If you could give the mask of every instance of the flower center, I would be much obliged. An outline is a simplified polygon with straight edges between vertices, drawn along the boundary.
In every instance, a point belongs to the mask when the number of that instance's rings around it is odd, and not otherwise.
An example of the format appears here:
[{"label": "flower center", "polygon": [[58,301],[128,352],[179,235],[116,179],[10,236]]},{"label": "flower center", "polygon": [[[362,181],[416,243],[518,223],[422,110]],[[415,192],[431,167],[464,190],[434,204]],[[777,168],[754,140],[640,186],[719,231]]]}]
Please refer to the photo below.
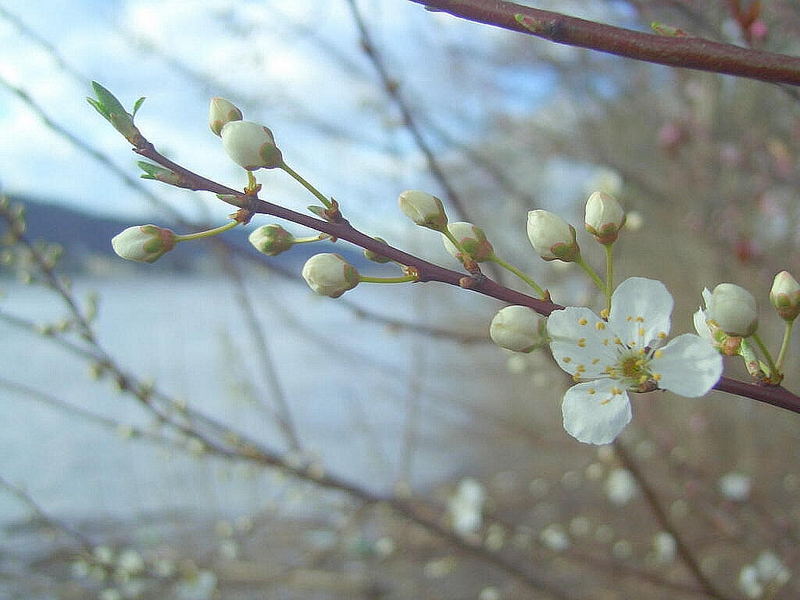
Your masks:
[{"label": "flower center", "polygon": [[628,350],[621,353],[620,358],[615,368],[615,372],[612,376],[617,379],[622,380],[630,387],[637,387],[643,384],[653,377],[649,369],[649,365],[651,356],[642,349]]}]

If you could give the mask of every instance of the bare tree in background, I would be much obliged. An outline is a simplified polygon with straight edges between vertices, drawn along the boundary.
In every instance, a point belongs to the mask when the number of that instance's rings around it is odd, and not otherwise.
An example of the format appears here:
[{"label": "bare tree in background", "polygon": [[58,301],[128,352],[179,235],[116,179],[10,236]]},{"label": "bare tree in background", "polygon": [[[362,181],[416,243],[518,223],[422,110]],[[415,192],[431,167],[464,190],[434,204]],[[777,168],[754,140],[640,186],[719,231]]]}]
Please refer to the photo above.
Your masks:
[{"label": "bare tree in background", "polygon": [[[141,469],[158,469],[155,447],[189,458],[194,479],[188,485],[214,509],[195,515],[147,515],[133,501],[127,519],[72,518],[0,472],[0,484],[30,511],[35,531],[59,532],[54,541],[8,529],[22,568],[1,562],[9,593],[28,597],[235,598],[790,598],[797,594],[799,464],[796,414],[721,392],[695,401],[660,392],[634,398],[635,420],[615,444],[598,449],[576,443],[561,430],[560,400],[569,383],[544,353],[510,356],[483,341],[497,300],[432,283],[394,291],[317,304],[298,314],[298,276],[221,238],[214,281],[230,286],[232,303],[214,308],[230,327],[219,339],[220,364],[196,364],[187,353],[184,368],[230,384],[229,396],[185,399],[130,367],[138,358],[117,353],[98,325],[95,301],[83,299],[58,271],[57,250],[28,239],[21,215],[9,204],[2,208],[7,230],[4,265],[62,303],[64,319],[0,305],[2,325],[76,357],[123,394],[130,407],[85,404],[52,381],[19,381],[12,365],[1,371],[0,386],[14,403],[24,398],[64,416],[64,436],[75,422],[122,434]],[[242,88],[204,62],[122,27],[119,36],[199,90],[197,96],[225,95],[279,133],[282,120],[301,120],[298,137],[314,134],[337,158],[305,156],[302,143],[280,142],[304,171],[325,180],[355,226],[448,269],[430,272],[433,280],[455,283],[464,275],[441,249],[438,235],[410,229],[387,208],[403,188],[423,188],[444,197],[452,215],[482,225],[498,251],[545,283],[561,304],[592,304],[595,292],[572,269],[553,269],[532,254],[522,221],[527,210],[545,207],[579,222],[587,192],[607,185],[642,222],[620,240],[619,280],[633,274],[664,280],[676,298],[675,330],[688,331],[703,288],[727,280],[748,287],[763,302],[763,334],[773,340],[781,335],[765,301],[771,278],[781,268],[799,273],[796,234],[796,87],[710,73],[655,66],[499,30],[490,38],[472,38],[477,23],[458,27],[448,15],[410,9],[402,39],[398,39],[389,3],[345,1],[320,10],[347,14],[350,45],[333,42],[316,16],[297,20],[278,1],[257,7],[258,18],[233,6],[219,14],[250,73],[266,67],[272,57],[257,42],[270,32],[312,48],[338,76],[343,102],[361,108],[353,126],[289,84]],[[752,49],[792,54],[800,13],[790,1],[756,2],[656,0],[647,1],[537,3],[538,7],[633,29],[657,22],[676,37],[705,38]],[[212,212],[199,204],[187,211],[187,197],[144,185],[64,122],[18,83],[0,81],[56,134],[177,216],[175,229],[200,229]],[[35,35],[36,27],[3,8],[0,14],[30,44],[51,53],[55,76],[86,85],[65,54]],[[309,203],[296,190],[262,177],[271,202],[298,207]],[[486,295],[512,302],[520,289],[501,277]],[[329,423],[315,420],[315,413],[338,403],[348,417]],[[254,495],[244,510],[228,508],[225,497]],[[290,343],[303,342],[307,354],[289,364]],[[795,359],[787,366],[786,389],[798,387]],[[8,283],[8,298],[30,292]],[[465,510],[474,518],[470,527],[459,521]],[[83,129],[99,127],[88,112]],[[379,348],[397,348],[387,362]],[[167,141],[179,156],[180,137]],[[464,6],[500,5],[472,0]]]}]

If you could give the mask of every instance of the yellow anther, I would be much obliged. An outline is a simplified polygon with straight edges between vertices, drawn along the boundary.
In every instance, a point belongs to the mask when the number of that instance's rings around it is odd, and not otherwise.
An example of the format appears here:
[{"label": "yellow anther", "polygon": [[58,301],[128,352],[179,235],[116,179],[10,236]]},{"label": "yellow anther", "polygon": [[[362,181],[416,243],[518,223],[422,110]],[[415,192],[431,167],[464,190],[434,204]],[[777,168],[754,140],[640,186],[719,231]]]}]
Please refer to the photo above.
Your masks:
[{"label": "yellow anther", "polygon": [[580,382],[581,379],[579,374],[577,373],[572,376],[573,381],[577,383]]},{"label": "yellow anther", "polygon": [[606,326],[605,322],[601,321],[599,321],[595,324],[595,328],[598,330],[603,330],[607,327]]},{"label": "yellow anther", "polygon": [[600,359],[598,358],[594,358],[591,363],[593,365],[595,365],[600,362]]},{"label": "yellow anther", "polygon": [[573,360],[572,359],[571,357],[563,357],[562,360],[563,362],[568,364],[569,363]]},{"label": "yellow anther", "polygon": [[636,320],[636,322],[642,323],[646,320],[641,316],[637,316],[635,320]]},{"label": "yellow anther", "polygon": [[613,400],[613,396],[608,398],[607,398],[600,402],[601,405],[605,405],[609,403]]},{"label": "yellow anther", "polygon": [[596,393],[596,389],[594,388],[590,388],[589,387],[588,392],[590,395],[594,395]]},{"label": "yellow anther", "polygon": [[582,326],[584,326],[588,324],[588,320],[587,319],[582,317],[578,320],[578,324]]},{"label": "yellow anther", "polygon": [[619,337],[615,337],[614,339],[614,343],[618,345],[622,345],[622,341]]},{"label": "yellow anther", "polygon": [[663,355],[663,351],[661,350],[656,350],[653,355],[655,358],[659,358]]},{"label": "yellow anther", "polygon": [[645,334],[645,329],[640,327],[638,330],[638,335],[640,336],[644,336]]},{"label": "yellow anther", "polygon": [[656,381],[660,381],[662,377],[662,375],[658,373],[654,373],[653,375],[652,373],[652,379]]},{"label": "yellow anther", "polygon": [[611,390],[611,393],[616,396],[616,395],[620,395],[623,394],[623,390],[617,387],[613,387]]},{"label": "yellow anther", "polygon": [[605,308],[601,310],[599,314],[600,314],[601,318],[606,319],[608,319],[609,315],[609,311]]},{"label": "yellow anther", "polygon": [[577,344],[579,347],[584,348],[586,347],[586,338],[580,338],[579,340],[578,338]]},{"label": "yellow anther", "polygon": [[604,341],[602,342],[604,346],[608,346],[609,345],[609,341],[607,338],[602,340]]},{"label": "yellow anther", "polygon": [[628,322],[634,321],[633,320],[634,318],[632,316],[628,316],[626,320]]},{"label": "yellow anther", "polygon": [[657,335],[658,338],[664,340],[662,339],[666,339],[667,335],[667,333],[665,332],[659,332]]}]

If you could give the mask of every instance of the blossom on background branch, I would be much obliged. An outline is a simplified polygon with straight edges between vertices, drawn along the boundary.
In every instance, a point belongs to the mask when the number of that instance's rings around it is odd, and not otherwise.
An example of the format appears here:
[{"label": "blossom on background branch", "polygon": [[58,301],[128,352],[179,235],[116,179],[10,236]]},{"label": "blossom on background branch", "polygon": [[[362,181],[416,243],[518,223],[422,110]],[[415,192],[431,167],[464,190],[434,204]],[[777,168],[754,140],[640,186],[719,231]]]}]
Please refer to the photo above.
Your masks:
[{"label": "blossom on background branch", "polygon": [[784,84],[800,85],[800,58],[781,54],[755,50],[686,35],[669,36],[650,34],[594,22],[504,1],[468,0],[410,0],[425,6],[428,10],[445,12],[460,18],[533,35],[558,43],[600,51],[638,60],[670,66],[693,69]]}]

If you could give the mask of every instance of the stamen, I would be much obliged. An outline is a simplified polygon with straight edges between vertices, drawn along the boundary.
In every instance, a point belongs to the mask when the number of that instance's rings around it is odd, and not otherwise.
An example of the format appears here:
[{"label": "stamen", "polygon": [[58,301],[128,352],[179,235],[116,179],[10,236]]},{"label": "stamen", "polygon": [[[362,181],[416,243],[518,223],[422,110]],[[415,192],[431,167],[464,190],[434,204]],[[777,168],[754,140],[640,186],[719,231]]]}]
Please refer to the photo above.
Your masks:
[{"label": "stamen", "polygon": [[562,360],[563,362],[568,364],[569,363],[573,360],[571,359],[573,358],[566,356],[562,358]]},{"label": "stamen", "polygon": [[587,319],[582,317],[578,320],[578,324],[582,326],[584,326],[588,324],[588,320]]},{"label": "stamen", "polygon": [[656,350],[653,355],[655,359],[656,358],[660,358],[663,355],[663,351],[661,350]]},{"label": "stamen", "polygon": [[586,347],[586,338],[580,338],[579,340],[578,338],[577,344],[579,347],[584,348]]},{"label": "stamen", "polygon": [[606,326],[605,322],[599,321],[595,324],[596,329],[599,330],[603,330],[607,327]]}]

